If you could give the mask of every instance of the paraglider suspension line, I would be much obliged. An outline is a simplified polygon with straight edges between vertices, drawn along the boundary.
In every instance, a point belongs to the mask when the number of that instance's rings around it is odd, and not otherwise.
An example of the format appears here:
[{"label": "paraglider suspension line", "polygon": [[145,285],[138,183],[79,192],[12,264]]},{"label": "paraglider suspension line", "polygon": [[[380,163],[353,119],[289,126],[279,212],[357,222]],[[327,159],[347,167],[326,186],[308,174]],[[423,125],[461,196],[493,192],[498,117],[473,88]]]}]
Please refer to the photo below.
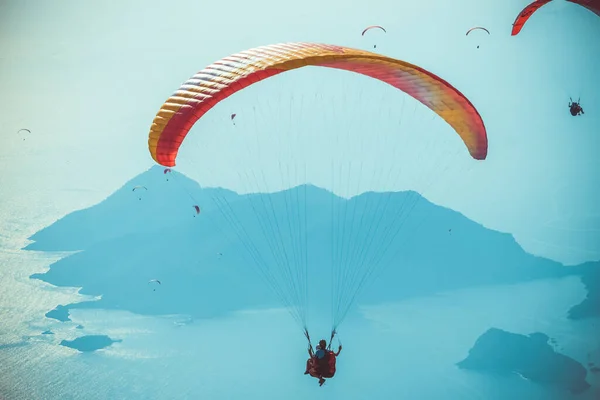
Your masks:
[{"label": "paraglider suspension line", "polygon": [[327,350],[331,350],[331,348],[332,342],[337,332],[334,330],[332,330],[330,340],[327,348],[329,349]]},{"label": "paraglider suspension line", "polygon": [[304,327],[304,334],[308,341],[310,349],[311,347],[312,349],[312,345],[309,333],[306,327]]}]

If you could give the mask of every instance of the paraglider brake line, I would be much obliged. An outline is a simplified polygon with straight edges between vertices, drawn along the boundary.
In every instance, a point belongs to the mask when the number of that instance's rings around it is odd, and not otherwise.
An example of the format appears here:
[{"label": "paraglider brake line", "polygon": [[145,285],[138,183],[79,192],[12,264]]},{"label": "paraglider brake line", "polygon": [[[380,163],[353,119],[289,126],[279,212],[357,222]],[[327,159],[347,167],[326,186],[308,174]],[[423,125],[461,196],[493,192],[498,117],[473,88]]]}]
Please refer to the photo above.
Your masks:
[{"label": "paraglider brake line", "polygon": [[306,327],[304,329],[304,334],[308,341],[310,347],[312,348],[312,344],[311,341],[310,336]]},{"label": "paraglider brake line", "polygon": [[335,329],[333,331],[332,329],[330,340],[328,346],[329,351],[331,349],[331,345],[334,337],[335,337],[336,333],[337,333]]}]

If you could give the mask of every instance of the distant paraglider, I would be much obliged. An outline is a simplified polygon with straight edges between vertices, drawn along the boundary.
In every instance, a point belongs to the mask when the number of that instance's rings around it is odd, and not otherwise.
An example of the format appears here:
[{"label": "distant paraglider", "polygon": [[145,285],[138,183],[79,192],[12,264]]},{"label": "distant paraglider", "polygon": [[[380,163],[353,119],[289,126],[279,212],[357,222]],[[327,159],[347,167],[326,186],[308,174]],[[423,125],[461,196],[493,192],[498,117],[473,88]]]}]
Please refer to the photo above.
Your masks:
[{"label": "distant paraglider", "polygon": [[[373,26],[369,26],[363,30],[361,36],[364,36],[367,31],[374,29],[379,29],[386,33],[388,32],[382,26],[376,25],[371,25]],[[373,48],[376,48],[376,44],[374,44]]]},{"label": "distant paraglider", "polygon": [[[168,174],[166,173],[170,173],[172,172],[171,168],[165,168],[163,172],[164,175]],[[169,181],[168,177],[167,179],[166,177],[166,181]]]},{"label": "distant paraglider", "polygon": [[[24,128],[20,129],[17,132],[17,134],[20,134],[22,132],[26,132],[30,134],[32,132],[28,129]],[[23,140],[25,140],[25,137],[23,137]]]},{"label": "distant paraglider", "polygon": [[366,32],[372,29],[376,29],[377,28],[382,30],[387,33],[387,31],[382,26],[376,25],[371,25],[373,26],[369,26],[362,31],[362,36],[364,36]]},{"label": "distant paraglider", "polygon": [[232,113],[234,114],[231,114],[231,120],[234,126],[235,126],[235,122],[234,120],[237,114],[236,113]]},{"label": "distant paraglider", "polygon": [[195,209],[196,213],[197,214],[193,216],[195,217],[196,215],[200,214],[201,211],[199,206],[198,205],[194,205],[193,208]]},{"label": "distant paraglider", "polygon": [[[482,30],[486,32],[489,36],[490,34],[489,30],[483,27],[472,27],[474,28],[470,28],[466,33],[466,36],[468,36],[472,31],[477,30]],[[478,44],[477,46],[478,50],[480,46]]]},{"label": "distant paraglider", "polygon": [[[144,186],[140,185],[136,186],[131,190],[134,192],[137,190],[145,189],[143,190],[147,191],[147,188]],[[141,197],[137,198],[140,200],[141,200]]]},{"label": "distant paraglider", "polygon": [[578,116],[584,114],[585,114],[580,104],[580,99],[577,100],[577,102],[572,101],[570,97],[569,108],[570,112],[572,116]]},{"label": "distant paraglider", "polygon": [[[149,285],[153,283],[157,283],[158,285],[162,285],[160,280],[154,279],[153,279],[149,281],[148,282]],[[157,288],[153,288],[153,291],[157,290],[155,289]]]}]

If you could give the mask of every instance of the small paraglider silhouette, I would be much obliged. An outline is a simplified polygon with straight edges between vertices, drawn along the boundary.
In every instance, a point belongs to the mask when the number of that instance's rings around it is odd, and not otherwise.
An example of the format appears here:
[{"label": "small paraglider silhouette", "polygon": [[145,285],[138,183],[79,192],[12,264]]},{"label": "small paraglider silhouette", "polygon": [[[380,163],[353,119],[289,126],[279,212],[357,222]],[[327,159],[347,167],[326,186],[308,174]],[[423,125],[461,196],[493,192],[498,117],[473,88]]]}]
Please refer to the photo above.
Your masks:
[{"label": "small paraglider silhouette", "polygon": [[193,208],[195,209],[196,213],[197,214],[193,216],[196,217],[196,215],[201,214],[200,213],[201,211],[199,206],[198,205],[194,205]]},{"label": "small paraglider silhouette", "polygon": [[[21,130],[20,128],[17,132],[17,134],[21,133],[22,132],[32,133],[31,132],[29,129],[23,128]],[[23,136],[23,141],[25,141],[25,136]]]},{"label": "small paraglider silhouette", "polygon": [[234,120],[237,114],[236,113],[232,113],[230,118],[234,126],[235,126],[235,122]]},{"label": "small paraglider silhouette", "polygon": [[[483,30],[483,31],[487,32],[488,35],[490,35],[490,31],[483,27],[473,27],[466,32],[466,36],[468,36],[470,32],[474,31],[475,30]],[[479,49],[479,47],[481,46],[477,45],[477,49]]]},{"label": "small paraglider silhouette", "polygon": [[[155,283],[159,283],[157,284],[162,285],[160,281],[161,280],[153,279],[149,281],[148,284]],[[153,288],[153,291],[156,291],[156,288]]]},{"label": "small paraglider silhouette", "polygon": [[572,116],[578,116],[584,114],[585,114],[580,104],[580,99],[577,100],[577,102],[572,101],[570,97],[569,108],[570,112]]},{"label": "small paraglider silhouette", "polygon": [[[147,188],[145,186],[137,185],[139,186],[135,186],[132,190],[134,193],[136,190],[143,189],[147,191]],[[140,200],[141,200],[141,197],[137,198]]]},{"label": "small paraglider silhouette", "polygon": [[[363,30],[361,36],[364,36],[366,32],[372,29],[376,29],[376,28],[381,30],[385,33],[387,33],[387,31],[382,26],[376,25],[371,25],[373,26],[369,26]],[[374,49],[377,47],[375,43],[373,47]]]},{"label": "small paraglider silhouette", "polygon": [[[165,168],[163,172],[164,175],[168,174],[166,173],[171,173],[171,169],[169,168]],[[168,177],[167,179],[166,177],[166,181],[169,181]]]}]

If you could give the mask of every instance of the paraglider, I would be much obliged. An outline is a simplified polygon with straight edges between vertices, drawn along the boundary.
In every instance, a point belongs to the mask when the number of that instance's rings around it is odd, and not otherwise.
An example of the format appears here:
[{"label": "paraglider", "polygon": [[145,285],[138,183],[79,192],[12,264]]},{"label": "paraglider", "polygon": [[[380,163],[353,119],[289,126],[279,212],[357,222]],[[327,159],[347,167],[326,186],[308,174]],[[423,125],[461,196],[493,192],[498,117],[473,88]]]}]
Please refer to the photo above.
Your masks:
[{"label": "paraglider", "polygon": [[[384,33],[388,33],[387,32],[382,26],[376,25],[371,25],[373,26],[369,26],[363,30],[361,36],[364,36],[366,32],[372,29],[379,29],[383,31]],[[376,44],[374,44],[373,48],[376,48]]]},{"label": "paraglider", "polygon": [[[165,168],[163,172],[164,175],[168,174],[166,173],[170,173],[173,171],[169,168]],[[167,179],[166,177],[166,181],[169,181],[168,177]]]},{"label": "paraglider", "polygon": [[[514,22],[511,34],[513,36],[517,35],[522,29],[524,25],[532,15],[534,13],[543,6],[553,0],[536,0],[527,6],[519,13]],[[600,0],[566,0],[572,3],[580,5],[600,16]]]},{"label": "paraglider", "polygon": [[[20,128],[17,132],[17,134],[18,134],[22,132],[32,133],[31,132],[29,129],[23,128],[21,130]],[[25,137],[23,137],[23,140],[25,140]]]},{"label": "paraglider", "polygon": [[[490,34],[489,30],[483,27],[472,27],[474,28],[470,28],[466,33],[466,35],[467,37],[470,33],[471,32],[475,30],[482,30],[486,32],[489,36]],[[479,45],[477,45],[477,48],[479,48]]]},{"label": "paraglider", "polygon": [[316,347],[316,352],[314,352],[312,346],[309,341],[309,346],[308,350],[309,358],[306,364],[306,369],[304,374],[319,379],[319,386],[322,386],[325,382],[325,378],[330,378],[334,377],[336,370],[336,363],[337,359],[343,347],[340,344],[337,352],[331,351],[327,344],[326,340],[322,339]]},{"label": "paraglider", "polygon": [[[162,285],[160,281],[161,280],[153,279],[147,282],[149,283],[147,284],[156,283],[159,285]],[[155,288],[152,290],[154,291],[157,289]]]},{"label": "paraglider", "polygon": [[[416,99],[446,121],[459,136],[473,159],[484,160],[487,155],[488,145],[487,134],[482,118],[473,104],[459,91],[445,80],[422,68],[404,61],[371,52],[334,45],[310,43],[287,43],[259,47],[228,56],[208,66],[183,83],[166,101],[158,111],[150,128],[148,146],[151,157],[159,164],[165,167],[175,167],[180,148],[194,124],[221,101],[251,85],[282,73],[308,66],[322,67],[350,71],[384,82]],[[252,253],[255,266],[267,277],[267,281],[302,328],[311,345],[308,334],[305,302],[303,297],[307,278],[301,263],[286,265],[274,262],[271,266],[259,258],[259,251],[253,248],[253,237],[248,234],[240,221],[239,234]],[[346,285],[344,292],[336,293],[332,297],[333,321],[332,340],[337,328],[347,314],[360,287],[346,282],[346,274],[338,274],[335,284],[339,286]],[[312,371],[322,385],[325,378],[335,375],[335,353],[326,351],[329,370],[318,366]],[[356,281],[366,280],[370,266],[360,270],[358,265]],[[304,241],[299,240],[300,253],[306,252]],[[271,235],[282,235],[271,228]],[[301,235],[300,231],[294,231],[291,235]],[[281,272],[285,268],[286,274]]]},{"label": "paraglider", "polygon": [[580,100],[579,98],[577,102],[572,101],[571,97],[570,100],[568,107],[572,116],[578,116],[584,114],[585,114],[580,104]]},{"label": "paraglider", "polygon": [[490,34],[489,30],[483,27],[475,27],[471,28],[466,32],[466,36],[468,36],[470,32],[474,31],[475,30],[482,30],[488,33],[488,35]]},{"label": "paraglider", "polygon": [[231,120],[233,124],[234,125],[235,125],[235,121],[234,120],[237,114],[236,113],[232,113],[234,114],[231,114]]},{"label": "paraglider", "polygon": [[[143,190],[147,191],[147,188],[144,186],[138,185],[139,186],[135,186],[132,190],[132,192],[135,192],[136,190],[145,189]],[[141,197],[139,197],[139,200],[141,200]]]},{"label": "paraglider", "polygon": [[195,209],[196,213],[197,214],[193,216],[195,217],[196,215],[200,214],[200,207],[198,205],[194,205],[193,208]]}]

